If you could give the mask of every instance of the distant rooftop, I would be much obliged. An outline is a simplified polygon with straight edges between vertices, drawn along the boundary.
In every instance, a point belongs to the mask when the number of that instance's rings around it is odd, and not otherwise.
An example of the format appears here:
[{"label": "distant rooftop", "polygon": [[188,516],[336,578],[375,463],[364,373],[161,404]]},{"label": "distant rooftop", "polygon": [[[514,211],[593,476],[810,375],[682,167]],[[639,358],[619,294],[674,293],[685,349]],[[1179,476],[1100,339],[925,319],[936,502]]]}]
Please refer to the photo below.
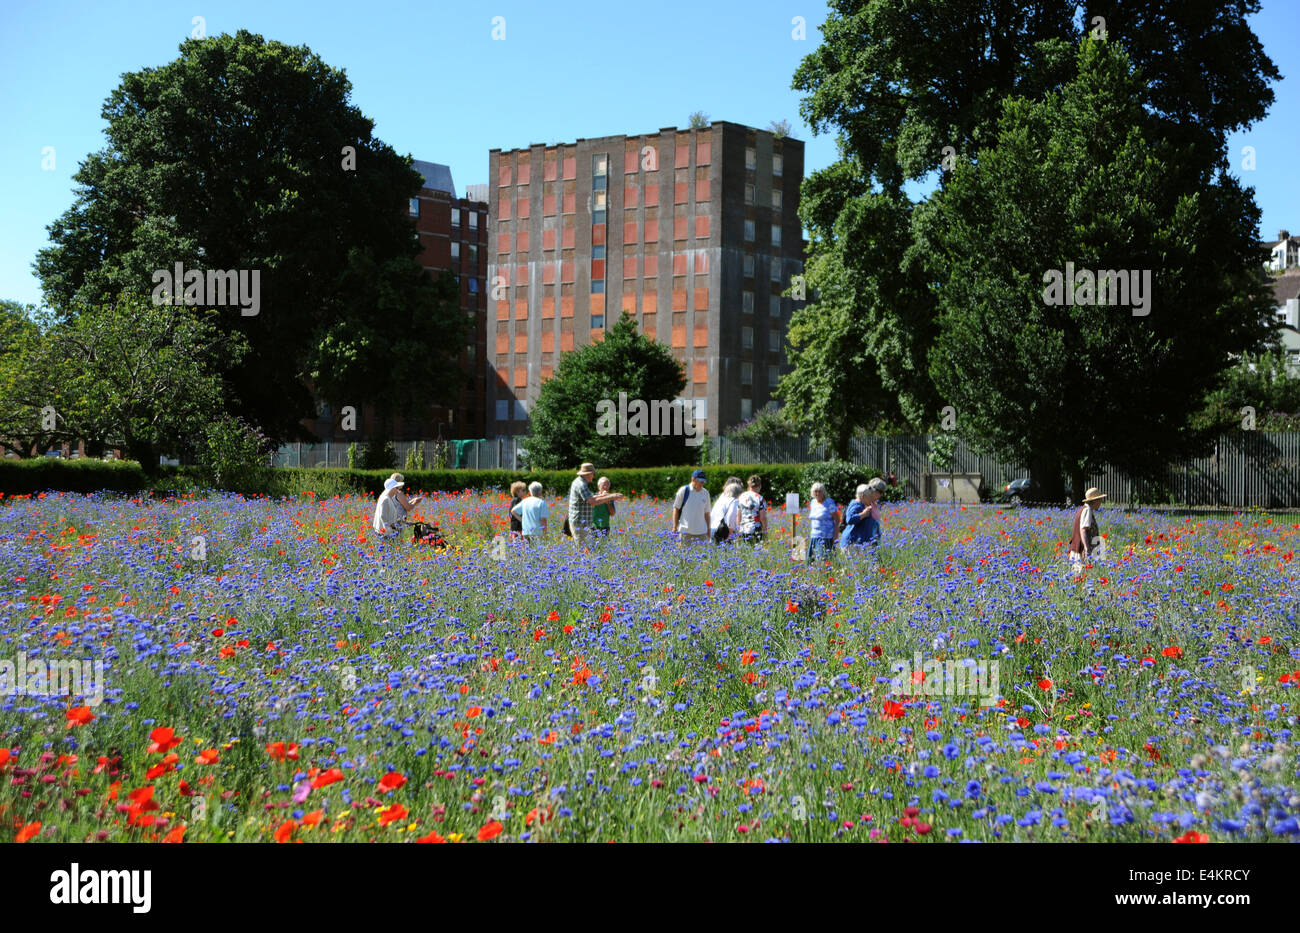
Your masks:
[{"label": "distant rooftop", "polygon": [[489,202],[489,186],[485,183],[481,184],[472,184],[466,186],[464,197],[469,200],[482,202],[486,203]]},{"label": "distant rooftop", "polygon": [[424,188],[447,192],[453,199],[457,198],[456,191],[449,166],[441,164],[418,160],[413,160],[413,167],[422,174],[425,180]]}]

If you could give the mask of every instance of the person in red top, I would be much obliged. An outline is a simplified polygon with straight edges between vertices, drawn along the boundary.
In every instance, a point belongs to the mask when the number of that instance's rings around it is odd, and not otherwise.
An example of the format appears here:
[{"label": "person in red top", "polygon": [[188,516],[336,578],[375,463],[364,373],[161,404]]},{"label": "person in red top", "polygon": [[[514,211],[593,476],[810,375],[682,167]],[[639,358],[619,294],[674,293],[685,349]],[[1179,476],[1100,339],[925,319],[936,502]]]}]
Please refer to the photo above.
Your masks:
[{"label": "person in red top", "polygon": [[1073,520],[1069,551],[1070,560],[1080,566],[1086,561],[1099,554],[1104,544],[1096,514],[1101,502],[1108,497],[1095,487],[1087,490],[1084,499],[1084,504],[1078,511]]}]

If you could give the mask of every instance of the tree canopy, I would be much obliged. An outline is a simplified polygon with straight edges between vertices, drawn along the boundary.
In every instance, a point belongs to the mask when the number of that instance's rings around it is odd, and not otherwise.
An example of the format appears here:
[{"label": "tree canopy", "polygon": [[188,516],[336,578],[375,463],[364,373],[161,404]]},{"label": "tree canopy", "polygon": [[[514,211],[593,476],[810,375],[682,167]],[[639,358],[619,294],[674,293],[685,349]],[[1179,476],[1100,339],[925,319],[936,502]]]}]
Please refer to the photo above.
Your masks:
[{"label": "tree canopy", "polygon": [[[193,307],[217,307],[220,332],[240,335],[250,348],[241,361],[221,361],[231,407],[278,441],[303,434],[298,420],[313,412],[305,378],[312,370],[332,386],[359,384],[349,365],[374,352],[373,333],[386,336],[396,320],[442,337],[426,345],[398,339],[385,351],[386,363],[408,377],[406,384],[454,394],[445,371],[455,369],[467,317],[418,273],[419,244],[407,207],[423,181],[408,161],[372,135],[373,123],[350,103],[350,81],[307,48],[274,42],[242,30],[235,34],[185,41],[173,62],[124,75],[104,105],[108,146],[85,159],[75,177],[79,185],[75,204],[49,227],[52,245],[40,252],[35,265],[49,305],[66,313],[114,300],[120,290],[151,294],[156,270],[256,271],[260,278],[259,312],[215,304],[207,294]],[[355,402],[390,411],[410,399],[393,381],[377,378]]]},{"label": "tree canopy", "polygon": [[622,392],[629,402],[675,401],[687,384],[682,365],[673,358],[670,349],[640,333],[632,316],[624,312],[601,340],[561,356],[553,377],[544,382],[530,415],[529,462],[542,469],[576,468],[582,461],[591,461],[601,467],[668,465],[694,461],[697,447],[689,446],[685,433],[669,433],[675,425],[657,424],[661,431],[655,434],[621,430],[633,422],[628,418],[609,417],[611,403],[617,410]]}]

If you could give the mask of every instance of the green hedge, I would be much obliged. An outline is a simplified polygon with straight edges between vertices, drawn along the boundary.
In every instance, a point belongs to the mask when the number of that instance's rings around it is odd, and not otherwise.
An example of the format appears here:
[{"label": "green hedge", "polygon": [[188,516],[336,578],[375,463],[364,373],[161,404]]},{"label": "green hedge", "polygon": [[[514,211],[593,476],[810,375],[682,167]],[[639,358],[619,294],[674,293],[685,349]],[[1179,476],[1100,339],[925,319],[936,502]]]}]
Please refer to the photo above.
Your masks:
[{"label": "green hedge", "polygon": [[[195,467],[165,468],[152,485],[137,463],[130,461],[67,460],[44,458],[28,460],[0,460],[0,493],[10,496],[53,490],[85,493],[103,490],[131,494],[150,490],[160,493],[199,493],[202,489],[201,475]],[[279,468],[268,471],[268,487],[260,492],[273,497],[296,497],[310,491],[319,497],[352,494],[375,497],[383,488],[383,482],[393,471],[325,468]],[[575,475],[572,471],[443,470],[403,472],[408,488],[415,491],[507,490],[513,481],[540,481],[548,494],[558,495],[566,492]],[[737,475],[743,484],[751,474],[758,474],[764,480],[764,493],[769,500],[783,498],[787,492],[797,492],[806,501],[811,466],[805,465],[766,464],[752,465],[727,464],[704,466],[709,492],[719,494],[727,477]],[[629,495],[671,498],[697,466],[598,470],[598,476],[609,476],[614,490]],[[863,468],[864,475],[873,475],[871,470]]]},{"label": "green hedge", "polygon": [[[539,481],[550,496],[565,493],[576,474],[570,471],[443,470],[439,471],[402,471],[408,489],[427,492],[494,489],[504,491],[516,480],[528,483]],[[285,468],[274,470],[272,494],[283,496],[297,495],[310,491],[320,495],[347,494],[378,495],[391,470],[365,470]],[[669,498],[689,480],[693,466],[651,468],[614,468],[598,471],[597,476],[609,476],[614,490],[629,495]],[[708,488],[716,494],[730,475],[739,476],[743,482],[755,472],[763,478],[765,492],[769,498],[799,489],[804,467],[800,465],[730,465],[704,466]]]},{"label": "green hedge", "polygon": [[86,493],[104,490],[116,492],[138,492],[149,487],[149,483],[138,463],[132,461],[68,460],[52,458],[36,458],[23,460],[0,459],[0,492],[7,496],[26,495],[51,490]]}]

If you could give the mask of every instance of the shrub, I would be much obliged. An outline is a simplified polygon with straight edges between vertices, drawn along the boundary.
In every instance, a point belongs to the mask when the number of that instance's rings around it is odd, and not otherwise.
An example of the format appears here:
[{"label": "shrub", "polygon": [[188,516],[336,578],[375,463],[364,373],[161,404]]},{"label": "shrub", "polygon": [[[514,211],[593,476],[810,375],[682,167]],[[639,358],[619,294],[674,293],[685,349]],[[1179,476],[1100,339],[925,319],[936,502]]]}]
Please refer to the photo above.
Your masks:
[{"label": "shrub", "polygon": [[800,488],[801,495],[806,497],[813,482],[821,481],[825,486],[828,494],[840,507],[846,505],[854,499],[857,487],[880,474],[870,466],[855,464],[851,462],[833,460],[810,464],[802,468]]},{"label": "shrub", "polygon": [[210,423],[200,444],[198,460],[204,478],[217,488],[247,494],[266,492],[269,471],[268,456],[275,446],[262,433],[238,417],[226,417]]},{"label": "shrub", "polygon": [[136,461],[65,460],[50,458],[20,460],[0,460],[0,492],[7,496],[28,495],[48,490],[59,490],[77,493],[89,493],[103,490],[134,493],[149,488],[149,481]]}]

